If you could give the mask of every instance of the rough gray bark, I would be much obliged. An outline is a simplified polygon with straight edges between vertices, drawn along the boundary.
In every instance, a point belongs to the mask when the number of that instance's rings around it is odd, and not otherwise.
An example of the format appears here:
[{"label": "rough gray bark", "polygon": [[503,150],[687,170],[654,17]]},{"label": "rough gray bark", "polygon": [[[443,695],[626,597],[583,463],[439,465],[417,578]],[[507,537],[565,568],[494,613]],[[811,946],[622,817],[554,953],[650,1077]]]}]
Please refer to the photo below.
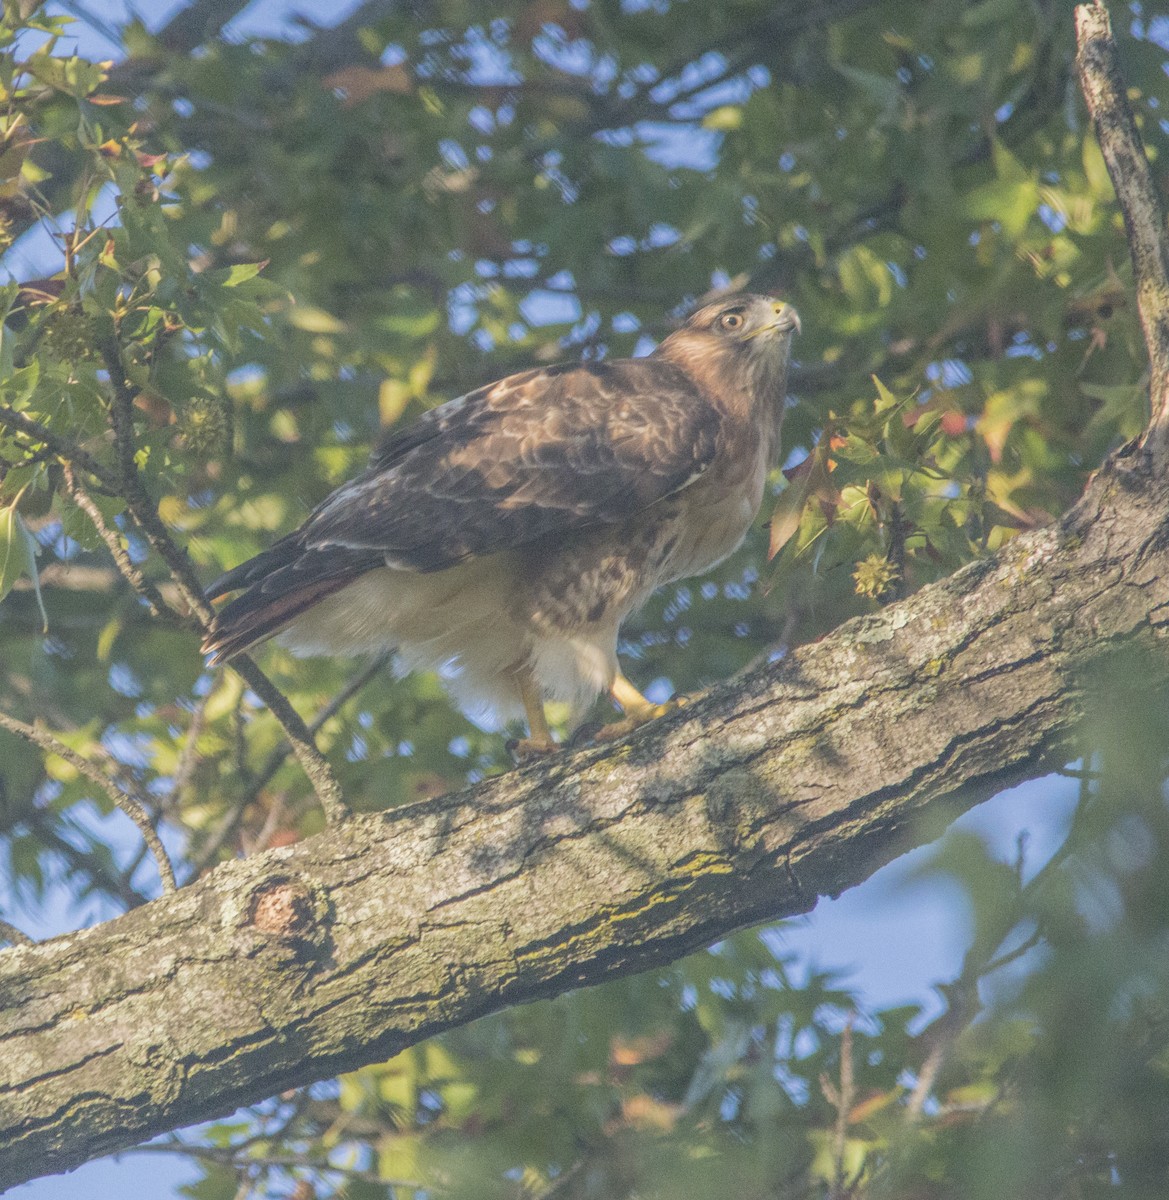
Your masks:
[{"label": "rough gray bark", "polygon": [[1123,644],[1145,646],[1160,659],[1169,622],[1169,490],[1137,451],[1103,471],[1077,509],[1056,527],[1020,537],[998,556],[743,679],[619,745],[556,758],[449,797],[354,820],[301,844],[220,867],[202,881],[103,926],[0,954],[0,1187],[71,1166],[160,1132],[392,1054],[410,1043],[498,1008],[669,961],[744,924],[806,911],[820,893],[835,893],[865,878],[876,866],[993,790],[1040,771],[1046,759],[1066,757],[1080,710],[1081,675],[1101,655]]},{"label": "rough gray bark", "polygon": [[[1138,305],[1151,344],[1153,419],[1145,439],[1106,465],[1074,511],[1052,528],[1019,537],[998,555],[707,697],[618,745],[558,757],[450,797],[347,822],[301,844],[221,867],[199,882],[98,928],[0,954],[0,1188],[60,1169],[288,1088],[386,1057],[421,1038],[499,1008],[672,960],[743,925],[808,910],[818,894],[843,890],[983,796],[1072,755],[1087,674],[1123,646],[1142,651],[1150,676],[1168,677],[1164,642],[1169,626],[1169,483],[1166,479],[1168,361],[1160,345],[1169,305],[1164,225],[1132,198],[1148,182],[1145,161],[1130,156],[1112,174],[1129,228],[1156,251],[1134,255]],[[1102,9],[1078,12],[1083,82],[1102,141],[1128,130]]]}]

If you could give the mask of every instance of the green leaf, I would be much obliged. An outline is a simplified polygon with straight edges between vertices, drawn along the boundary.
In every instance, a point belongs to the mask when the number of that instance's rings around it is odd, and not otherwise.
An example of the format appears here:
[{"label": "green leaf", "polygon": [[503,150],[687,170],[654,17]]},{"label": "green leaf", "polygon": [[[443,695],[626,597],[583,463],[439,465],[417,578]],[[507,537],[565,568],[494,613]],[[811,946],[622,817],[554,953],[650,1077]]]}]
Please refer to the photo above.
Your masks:
[{"label": "green leaf", "polygon": [[268,263],[268,259],[260,262],[235,264],[226,270],[225,277],[218,281],[223,287],[234,288],[258,275]]},{"label": "green leaf", "polygon": [[26,69],[39,80],[49,86],[72,96],[77,99],[82,99],[94,91],[106,79],[106,72],[101,65],[89,62],[75,56],[67,58],[52,55],[48,46],[27,60]]},{"label": "green leaf", "polygon": [[7,595],[18,578],[23,574],[26,567],[23,540],[18,533],[17,524],[19,519],[14,503],[0,511],[0,602]]},{"label": "green leaf", "polygon": [[14,353],[15,335],[7,324],[0,324],[0,381],[8,381],[14,373]]},{"label": "green leaf", "polygon": [[39,549],[35,539],[17,510],[17,500],[0,511],[0,602],[4,599],[21,576],[27,574],[32,580],[45,631],[48,632],[48,620],[41,593],[36,559]]},{"label": "green leaf", "polygon": [[40,379],[40,361],[34,359],[29,365],[18,370],[12,371],[0,377],[0,395],[3,395],[5,402],[18,411],[26,407],[36,390]]}]

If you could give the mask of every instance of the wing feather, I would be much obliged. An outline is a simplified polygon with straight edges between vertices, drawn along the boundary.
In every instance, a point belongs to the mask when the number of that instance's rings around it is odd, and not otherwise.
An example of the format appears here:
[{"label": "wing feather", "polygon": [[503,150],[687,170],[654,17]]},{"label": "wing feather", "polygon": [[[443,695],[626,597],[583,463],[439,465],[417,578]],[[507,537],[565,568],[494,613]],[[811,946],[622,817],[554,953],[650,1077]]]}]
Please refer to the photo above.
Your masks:
[{"label": "wing feather", "polygon": [[652,358],[532,370],[515,375],[438,407],[379,444],[366,471],[330,495],[296,531],[220,578],[208,590],[209,598],[247,589],[220,611],[204,645],[216,660],[229,657],[288,625],[297,615],[368,571],[385,565],[420,572],[440,571],[467,559],[593,525],[620,522],[692,482],[714,460],[720,413],[688,375],[671,363]]},{"label": "wing feather", "polygon": [[368,471],[334,493],[314,512],[301,531],[306,548],[342,547],[383,551],[390,565],[421,571],[443,570],[462,560],[585,526],[619,522],[691,482],[709,465],[715,453],[720,414],[683,371],[661,360],[646,359],[527,371],[434,410],[402,433],[392,435],[375,451]]}]

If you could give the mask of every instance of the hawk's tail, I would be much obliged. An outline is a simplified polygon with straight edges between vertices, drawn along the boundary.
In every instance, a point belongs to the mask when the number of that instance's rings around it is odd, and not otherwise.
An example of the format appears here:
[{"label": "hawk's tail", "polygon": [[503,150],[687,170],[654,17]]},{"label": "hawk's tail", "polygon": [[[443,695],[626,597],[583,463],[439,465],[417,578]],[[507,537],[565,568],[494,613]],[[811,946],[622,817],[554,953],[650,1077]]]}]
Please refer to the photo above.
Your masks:
[{"label": "hawk's tail", "polygon": [[384,556],[375,552],[336,547],[307,548],[293,534],[225,574],[207,588],[205,595],[209,600],[243,588],[242,592],[217,613],[204,639],[201,650],[210,656],[209,665],[216,666],[286,628],[294,619],[326,597],[346,587],[365,572],[385,565]]}]

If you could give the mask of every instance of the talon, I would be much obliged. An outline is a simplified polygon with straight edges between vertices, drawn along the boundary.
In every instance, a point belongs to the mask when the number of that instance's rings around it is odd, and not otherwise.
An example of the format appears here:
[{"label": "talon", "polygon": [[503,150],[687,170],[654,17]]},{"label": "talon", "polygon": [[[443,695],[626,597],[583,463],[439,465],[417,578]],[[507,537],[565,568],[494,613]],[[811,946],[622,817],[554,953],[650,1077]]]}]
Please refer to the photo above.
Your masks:
[{"label": "talon", "polygon": [[646,703],[642,705],[629,705],[623,719],[607,724],[592,732],[592,741],[597,742],[612,741],[631,733],[646,723],[678,710],[688,702],[685,698],[674,698],[663,704]]},{"label": "talon", "polygon": [[623,719],[604,726],[593,734],[593,741],[609,741],[624,736],[649,721],[675,711],[689,703],[689,697],[676,696],[663,704],[654,704],[644,697],[622,673],[617,672],[610,690],[611,697],[622,709],[625,715]]},{"label": "talon", "polygon": [[529,733],[528,738],[512,739],[506,743],[506,749],[512,754],[513,760],[519,765],[556,752],[560,748],[552,737],[544,710],[543,699],[540,688],[527,670],[520,672],[518,680],[521,698],[528,721]]},{"label": "talon", "polygon": [[560,747],[550,738],[546,738],[511,738],[505,743],[505,747],[517,765],[521,765],[556,752]]}]

